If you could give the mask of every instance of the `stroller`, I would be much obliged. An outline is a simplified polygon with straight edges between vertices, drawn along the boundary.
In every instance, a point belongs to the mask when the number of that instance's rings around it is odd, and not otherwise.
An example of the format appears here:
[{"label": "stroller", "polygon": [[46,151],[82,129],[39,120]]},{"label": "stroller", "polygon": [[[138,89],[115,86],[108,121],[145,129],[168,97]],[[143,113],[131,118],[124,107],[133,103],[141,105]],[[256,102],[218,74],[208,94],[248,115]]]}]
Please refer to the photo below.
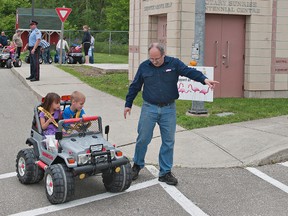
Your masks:
[{"label": "stroller", "polygon": [[66,59],[68,64],[76,64],[78,62],[79,64],[83,64],[85,61],[84,57],[82,53],[82,50],[79,45],[75,44],[72,44],[70,47],[69,51],[68,51]]},{"label": "stroller", "polygon": [[17,57],[16,51],[16,47],[12,46],[6,46],[2,48],[1,47],[0,62],[0,67],[4,67],[6,66],[8,68],[12,68],[14,64],[14,67],[20,67],[22,66],[22,62],[20,58]]}]

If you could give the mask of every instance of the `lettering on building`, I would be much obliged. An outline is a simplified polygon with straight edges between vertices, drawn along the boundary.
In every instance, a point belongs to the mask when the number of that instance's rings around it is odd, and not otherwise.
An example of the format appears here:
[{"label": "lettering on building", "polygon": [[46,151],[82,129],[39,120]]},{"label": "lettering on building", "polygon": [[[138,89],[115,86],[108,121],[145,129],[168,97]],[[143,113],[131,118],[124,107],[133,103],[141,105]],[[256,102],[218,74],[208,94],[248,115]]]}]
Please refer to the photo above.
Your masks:
[{"label": "lettering on building", "polygon": [[288,58],[276,58],[275,61],[275,73],[280,73],[284,74],[282,73],[287,74],[288,72]]},{"label": "lettering on building", "polygon": [[148,11],[155,10],[164,9],[172,7],[173,2],[172,4],[172,2],[169,2],[165,3],[159,4],[147,6],[144,7],[144,11]]},{"label": "lettering on building", "polygon": [[216,13],[220,13],[220,12],[224,13],[245,14],[258,14],[260,13],[260,9],[258,7],[257,2],[248,1],[226,0],[206,0],[206,12]]}]

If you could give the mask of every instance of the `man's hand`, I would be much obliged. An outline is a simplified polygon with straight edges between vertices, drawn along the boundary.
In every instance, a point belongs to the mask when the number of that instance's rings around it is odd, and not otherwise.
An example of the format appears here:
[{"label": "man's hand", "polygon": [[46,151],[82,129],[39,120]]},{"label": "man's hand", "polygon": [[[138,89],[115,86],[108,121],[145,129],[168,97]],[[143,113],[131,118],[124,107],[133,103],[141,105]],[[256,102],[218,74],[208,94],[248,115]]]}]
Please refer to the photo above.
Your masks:
[{"label": "man's hand", "polygon": [[220,83],[217,81],[206,79],[204,81],[206,85],[207,85],[212,89],[214,89],[217,83],[218,84]]},{"label": "man's hand", "polygon": [[131,108],[127,107],[125,107],[124,110],[124,117],[126,120],[126,116],[128,112],[130,116],[131,112]]}]

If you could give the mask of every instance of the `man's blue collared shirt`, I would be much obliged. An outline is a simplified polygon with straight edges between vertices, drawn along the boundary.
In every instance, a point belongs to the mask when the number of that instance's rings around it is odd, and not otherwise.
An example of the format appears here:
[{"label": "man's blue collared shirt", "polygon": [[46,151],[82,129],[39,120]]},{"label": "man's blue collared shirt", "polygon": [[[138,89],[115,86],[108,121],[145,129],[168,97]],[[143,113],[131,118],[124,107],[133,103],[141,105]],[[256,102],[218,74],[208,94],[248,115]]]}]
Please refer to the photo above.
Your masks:
[{"label": "man's blue collared shirt", "polygon": [[205,85],[204,80],[208,78],[202,74],[203,73],[193,68],[190,68],[177,58],[166,56],[164,58],[164,63],[159,67],[155,67],[149,59],[141,63],[136,74],[134,79],[129,88],[129,91],[126,97],[126,102],[125,107],[132,107],[133,102],[138,93],[142,88],[144,84],[142,97],[146,101],[153,104],[170,103],[177,99],[178,99],[179,95],[177,85],[179,75],[180,76],[184,76],[196,81],[200,82]]},{"label": "man's blue collared shirt", "polygon": [[41,31],[40,33],[39,29],[35,28],[34,31],[33,29],[29,37],[29,47],[33,47],[38,39],[41,39]]}]

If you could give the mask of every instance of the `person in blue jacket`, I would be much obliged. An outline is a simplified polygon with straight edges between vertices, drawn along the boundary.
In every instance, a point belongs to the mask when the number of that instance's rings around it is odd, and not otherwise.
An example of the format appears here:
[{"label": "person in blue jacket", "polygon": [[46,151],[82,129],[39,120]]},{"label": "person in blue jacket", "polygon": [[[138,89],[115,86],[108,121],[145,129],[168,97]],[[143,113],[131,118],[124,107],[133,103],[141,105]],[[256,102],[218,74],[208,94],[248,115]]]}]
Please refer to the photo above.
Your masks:
[{"label": "person in blue jacket", "polygon": [[6,36],[4,31],[1,32],[0,41],[0,46],[4,47],[8,45],[8,40],[7,36]]},{"label": "person in blue jacket", "polygon": [[28,42],[25,47],[24,50],[24,51],[28,49],[29,49],[30,65],[30,76],[25,79],[32,81],[31,82],[40,80],[40,67],[39,63],[40,49],[40,43],[42,36],[41,31],[37,28],[38,22],[33,20],[31,20],[29,25],[31,30],[31,32],[29,36]]},{"label": "person in blue jacket", "polygon": [[175,139],[176,125],[176,110],[175,101],[179,96],[177,85],[179,75],[180,76],[184,76],[208,86],[213,89],[218,82],[213,80],[209,80],[202,72],[187,66],[183,62],[176,58],[165,55],[164,45],[157,43],[151,43],[148,49],[149,59],[141,63],[133,81],[130,86],[126,99],[124,111],[124,118],[126,119],[127,113],[130,114],[133,101],[143,86],[143,91],[142,96],[144,101],[142,106],[140,118],[138,124],[138,136],[136,142],[135,151],[133,160],[134,164],[132,168],[132,180],[137,179],[140,171],[145,165],[145,157],[148,145],[151,141],[156,123],[159,124],[162,142],[159,154],[159,162],[160,170],[158,180],[166,183],[170,185],[176,185],[178,181],[171,171],[173,164],[173,156]]}]

